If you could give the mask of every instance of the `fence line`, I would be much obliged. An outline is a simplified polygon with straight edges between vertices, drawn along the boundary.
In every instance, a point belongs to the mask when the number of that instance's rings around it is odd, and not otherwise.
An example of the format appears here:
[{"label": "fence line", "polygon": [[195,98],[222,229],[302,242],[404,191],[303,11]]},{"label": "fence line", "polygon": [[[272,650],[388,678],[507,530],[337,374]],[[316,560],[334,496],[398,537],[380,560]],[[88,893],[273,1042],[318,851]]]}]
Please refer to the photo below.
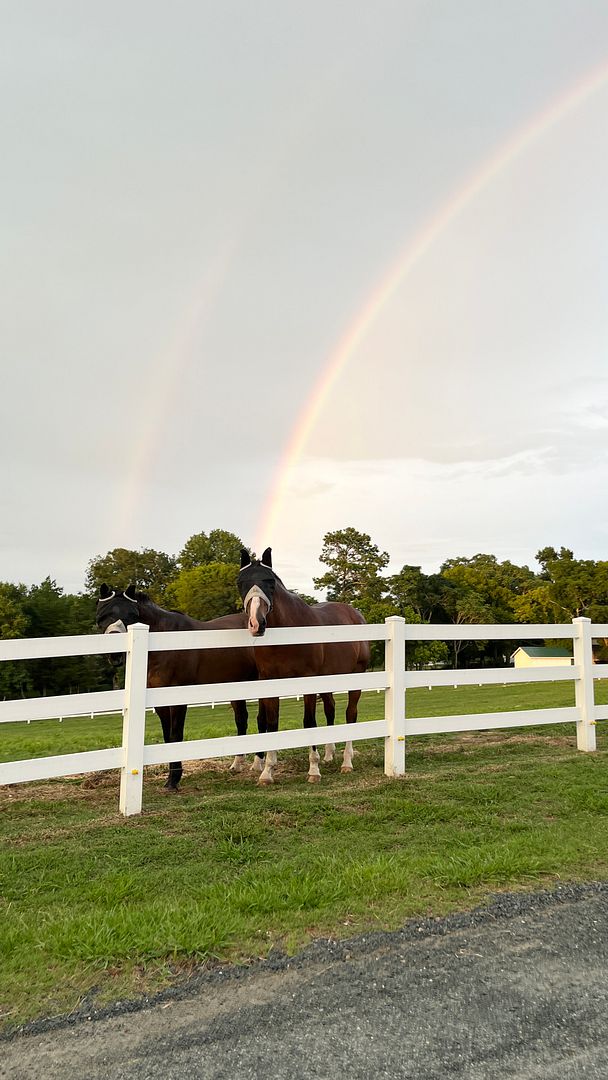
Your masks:
[{"label": "fence line", "polygon": [[[464,625],[409,624],[394,615],[381,624],[270,629],[262,639],[252,639],[246,630],[150,632],[147,626],[135,623],[123,634],[0,641],[0,661],[125,652],[126,656],[125,689],[119,690],[0,702],[0,723],[78,716],[84,713],[124,711],[122,743],[120,747],[0,764],[0,785],[120,768],[120,812],[126,816],[141,813],[143,774],[146,765],[241,754],[384,737],[386,775],[396,777],[404,775],[406,736],[577,722],[577,749],[588,752],[596,750],[595,721],[608,719],[608,706],[595,706],[594,679],[608,676],[608,665],[593,664],[592,637],[608,637],[608,624],[594,624],[582,617],[568,624]],[[299,697],[307,693],[339,692],[354,689],[384,691],[384,719],[320,728],[284,731],[265,735],[230,736],[145,746],[145,712],[153,706],[181,704],[204,704],[263,697]],[[385,642],[385,668],[382,672],[158,688],[147,688],[148,655],[151,651],[279,645],[344,640],[377,640]],[[405,705],[408,688],[427,686],[505,684],[573,680],[575,688],[575,707],[407,719]],[[572,639],[575,664],[534,669],[405,670],[406,642],[440,640],[515,640],[533,638]]]}]

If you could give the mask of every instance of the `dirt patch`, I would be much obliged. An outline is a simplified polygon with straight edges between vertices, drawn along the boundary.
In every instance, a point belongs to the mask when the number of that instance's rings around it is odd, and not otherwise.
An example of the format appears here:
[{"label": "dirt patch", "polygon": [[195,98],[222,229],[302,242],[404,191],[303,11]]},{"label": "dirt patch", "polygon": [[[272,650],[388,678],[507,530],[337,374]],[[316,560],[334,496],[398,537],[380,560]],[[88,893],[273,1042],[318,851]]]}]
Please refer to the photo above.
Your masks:
[{"label": "dirt patch", "polygon": [[505,731],[494,733],[463,733],[449,741],[445,741],[421,744],[417,744],[417,750],[424,754],[436,755],[459,752],[463,754],[470,754],[476,751],[503,745],[528,745],[532,747],[558,747],[565,750],[576,750],[576,741],[574,735],[511,734]]}]

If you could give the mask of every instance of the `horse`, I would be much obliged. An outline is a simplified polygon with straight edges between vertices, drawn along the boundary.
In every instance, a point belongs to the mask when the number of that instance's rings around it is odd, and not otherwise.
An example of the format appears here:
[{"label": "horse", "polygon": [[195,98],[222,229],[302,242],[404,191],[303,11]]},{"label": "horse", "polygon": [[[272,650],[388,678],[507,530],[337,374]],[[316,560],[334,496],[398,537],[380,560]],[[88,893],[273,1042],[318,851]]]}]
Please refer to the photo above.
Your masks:
[{"label": "horse", "polygon": [[[194,650],[149,652],[147,686],[154,687],[192,685],[216,682],[250,681],[258,680],[253,648],[235,647]],[[241,612],[202,622],[176,610],[166,610],[154,603],[148,596],[131,585],[123,592],[111,590],[105,583],[100,586],[95,622],[104,633],[125,632],[130,623],[141,622],[149,626],[152,631],[168,631],[230,629],[246,629],[246,616]],[[165,742],[182,742],[187,705],[156,706]],[[238,735],[247,734],[248,713],[246,700],[231,701]],[[165,788],[171,792],[177,792],[183,771],[181,762],[171,762]],[[266,732],[265,706],[260,702],[257,720],[258,732]],[[262,774],[264,766],[264,755],[255,753],[251,772]],[[230,767],[231,772],[241,772],[244,766],[244,755],[236,755]],[[326,716],[335,710],[333,695],[327,693],[323,697]]]},{"label": "horse", "polygon": [[[244,547],[241,551],[241,567],[237,581],[250,634],[255,638],[263,636],[267,627],[288,627],[326,625],[354,625],[366,623],[358,609],[346,603],[328,602],[310,605],[297,595],[289,591],[272,568],[272,555],[270,547],[264,550],[261,560],[254,559]],[[285,646],[266,646],[253,650],[259,679],[357,673],[366,671],[370,661],[370,647],[368,641],[354,641]],[[264,699],[266,727],[269,732],[278,731],[279,701],[275,699]],[[316,694],[304,695],[304,727],[316,727]],[[321,778],[317,747],[310,747],[308,782],[318,782]],[[356,722],[361,690],[348,691],[347,723]],[[273,769],[276,764],[276,752],[268,752],[259,783],[273,783]],[[352,742],[345,743],[341,772],[352,772]],[[333,761],[334,746],[328,745],[324,761]]]}]

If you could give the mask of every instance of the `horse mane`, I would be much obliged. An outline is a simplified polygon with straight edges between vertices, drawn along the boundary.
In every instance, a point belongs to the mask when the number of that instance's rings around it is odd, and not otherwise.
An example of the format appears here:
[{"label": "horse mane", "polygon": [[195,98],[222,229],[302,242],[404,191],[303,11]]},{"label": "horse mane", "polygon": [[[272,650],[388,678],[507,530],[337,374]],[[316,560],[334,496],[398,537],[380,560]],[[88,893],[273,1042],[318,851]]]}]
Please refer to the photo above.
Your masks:
[{"label": "horse mane", "polygon": [[[153,622],[157,630],[169,631],[207,629],[222,628],[223,620],[227,619],[232,620],[238,613],[230,613],[224,616],[203,620],[193,617],[182,611],[175,609],[166,609],[157,604],[144,592],[136,592],[135,598],[140,607],[140,617],[152,627]],[[233,627],[229,623],[229,628]]]},{"label": "horse mane", "polygon": [[143,592],[136,592],[135,597],[138,603],[141,602],[150,604],[162,611],[165,611],[172,614],[183,615],[187,614],[177,609],[166,609],[157,604],[149,595]]}]

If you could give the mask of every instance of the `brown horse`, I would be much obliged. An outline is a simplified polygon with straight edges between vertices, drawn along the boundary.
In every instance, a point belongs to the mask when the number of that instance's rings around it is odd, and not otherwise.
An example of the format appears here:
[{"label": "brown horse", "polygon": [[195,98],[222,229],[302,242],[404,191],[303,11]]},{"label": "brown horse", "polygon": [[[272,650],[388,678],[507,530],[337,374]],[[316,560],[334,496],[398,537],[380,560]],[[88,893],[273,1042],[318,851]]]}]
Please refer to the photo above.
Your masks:
[{"label": "brown horse", "polygon": [[[250,633],[255,637],[263,636],[267,627],[286,627],[328,625],[354,625],[366,622],[360,612],[349,604],[328,602],[311,606],[286,588],[272,568],[271,549],[267,547],[260,560],[253,559],[245,549],[241,549],[241,567],[238,584]],[[266,646],[253,650],[259,679],[357,673],[366,671],[370,660],[370,648],[368,641],[353,641],[284,646]],[[275,699],[262,699],[265,708],[267,732],[278,731],[279,701]],[[304,727],[316,727],[316,694],[305,695]],[[349,691],[346,722],[356,722],[361,690]],[[315,746],[309,752],[309,782],[320,781],[319,756]],[[259,783],[272,783],[272,770],[276,762],[276,752],[268,752]],[[352,743],[345,743],[342,772],[352,772]],[[329,745],[324,760],[332,760],[334,747]]]},{"label": "brown horse", "polygon": [[[257,671],[253,648],[235,647],[194,650],[150,652],[148,659],[148,687],[160,687],[257,680]],[[233,614],[203,622],[196,620],[181,612],[166,610],[155,604],[145,593],[137,592],[133,584],[123,592],[113,591],[104,583],[100,588],[96,618],[97,624],[104,633],[125,632],[129,624],[142,622],[155,632],[194,630],[245,629],[248,622],[244,613]],[[165,742],[182,742],[187,705],[157,706],[156,711],[161,723]],[[238,735],[247,734],[248,714],[246,700],[231,701]],[[181,762],[171,762],[165,788],[176,792],[183,773]],[[330,717],[335,708],[332,694],[325,694],[323,698],[328,723],[334,722]],[[266,732],[265,707],[260,703],[257,720],[258,732]],[[263,773],[264,756],[255,753],[252,772]],[[230,767],[231,771],[238,772],[244,768],[244,755],[237,755]]]}]

